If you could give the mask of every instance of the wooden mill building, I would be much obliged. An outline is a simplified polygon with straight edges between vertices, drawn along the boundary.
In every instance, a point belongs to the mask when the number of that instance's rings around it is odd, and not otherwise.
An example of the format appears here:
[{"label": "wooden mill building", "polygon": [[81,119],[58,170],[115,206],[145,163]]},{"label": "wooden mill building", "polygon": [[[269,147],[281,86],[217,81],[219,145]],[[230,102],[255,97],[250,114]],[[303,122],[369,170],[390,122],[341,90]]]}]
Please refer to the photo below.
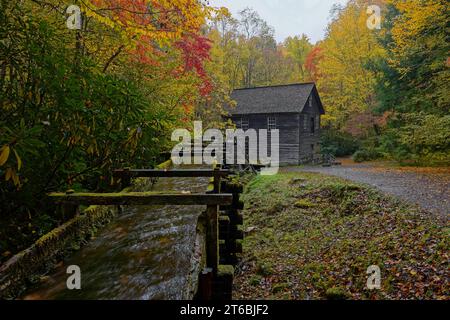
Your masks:
[{"label": "wooden mill building", "polygon": [[231,97],[238,105],[230,110],[231,118],[238,128],[243,130],[254,129],[278,129],[280,136],[280,165],[296,165],[313,161],[320,155],[320,133],[321,117],[325,112],[317,89],[314,83],[297,84],[240,89],[234,90]]}]

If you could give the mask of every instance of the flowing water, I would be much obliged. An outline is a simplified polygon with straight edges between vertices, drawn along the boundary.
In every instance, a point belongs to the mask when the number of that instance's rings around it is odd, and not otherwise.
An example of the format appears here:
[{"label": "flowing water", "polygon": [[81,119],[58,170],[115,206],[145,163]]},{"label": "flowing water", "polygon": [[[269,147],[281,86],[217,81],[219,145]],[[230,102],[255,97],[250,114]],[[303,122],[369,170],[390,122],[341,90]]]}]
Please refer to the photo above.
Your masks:
[{"label": "flowing water", "polygon": [[[37,288],[28,293],[23,299],[112,299],[139,300],[160,299],[164,300],[179,299],[187,299],[186,290],[189,284],[192,265],[191,261],[195,243],[197,218],[205,208],[201,206],[136,206],[124,208],[123,213],[110,224],[99,232],[95,238],[61,265]],[[189,191],[195,193],[203,193],[206,189],[209,178],[162,178],[150,189],[156,191]],[[69,276],[66,272],[68,265],[78,265],[81,270],[81,290],[67,290],[66,281]]]}]

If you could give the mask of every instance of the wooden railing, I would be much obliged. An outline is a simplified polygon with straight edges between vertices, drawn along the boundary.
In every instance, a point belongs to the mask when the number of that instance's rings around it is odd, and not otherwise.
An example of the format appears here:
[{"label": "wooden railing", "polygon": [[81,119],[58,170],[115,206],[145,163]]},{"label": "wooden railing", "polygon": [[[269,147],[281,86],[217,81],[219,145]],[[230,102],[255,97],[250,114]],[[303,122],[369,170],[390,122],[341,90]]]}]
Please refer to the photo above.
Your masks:
[{"label": "wooden railing", "polygon": [[57,203],[65,205],[134,205],[208,205],[206,206],[215,205],[228,205],[232,204],[233,197],[232,194],[189,194],[167,193],[137,192],[132,192],[123,194],[113,193],[92,194],[86,193],[52,193],[48,196]]},{"label": "wooden railing", "polygon": [[173,170],[163,170],[145,169],[141,170],[127,169],[123,169],[119,170],[114,170],[114,177],[130,177],[134,178],[141,177],[145,177],[149,178],[154,177],[163,177],[167,178],[172,177],[224,177],[232,173],[230,170],[214,169],[191,169],[179,170],[181,169]]},{"label": "wooden railing", "polygon": [[139,170],[129,169],[122,169],[113,171],[113,176],[120,179],[122,183],[122,187],[125,188],[131,185],[131,178],[164,178],[185,177],[189,177],[193,178],[198,177],[213,177],[215,180],[220,181],[220,179],[227,176],[231,174],[231,171],[227,170],[215,169],[188,169],[182,170],[178,169],[174,170],[165,170],[143,169]]}]

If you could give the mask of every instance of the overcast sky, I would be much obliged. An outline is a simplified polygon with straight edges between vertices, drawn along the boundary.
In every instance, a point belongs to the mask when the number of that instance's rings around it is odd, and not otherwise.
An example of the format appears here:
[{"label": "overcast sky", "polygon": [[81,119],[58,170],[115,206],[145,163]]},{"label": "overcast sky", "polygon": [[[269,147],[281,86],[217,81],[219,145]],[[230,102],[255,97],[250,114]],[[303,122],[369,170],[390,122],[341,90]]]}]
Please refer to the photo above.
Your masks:
[{"label": "overcast sky", "polygon": [[289,36],[299,35],[305,33],[314,42],[323,39],[328,21],[330,10],[334,3],[345,4],[348,0],[209,0],[211,6],[218,7],[227,7],[233,15],[247,7],[252,8],[257,11],[264,20],[275,29],[277,41],[281,42]]}]

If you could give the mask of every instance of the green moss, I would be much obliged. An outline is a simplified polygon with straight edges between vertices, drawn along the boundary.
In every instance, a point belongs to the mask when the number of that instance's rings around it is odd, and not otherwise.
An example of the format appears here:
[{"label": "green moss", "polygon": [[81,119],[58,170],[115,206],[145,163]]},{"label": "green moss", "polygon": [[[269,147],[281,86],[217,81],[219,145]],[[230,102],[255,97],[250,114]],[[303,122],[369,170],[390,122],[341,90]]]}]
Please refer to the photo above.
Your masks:
[{"label": "green moss", "polygon": [[170,169],[173,165],[172,160],[169,160],[155,167],[158,169],[163,170],[165,170]]},{"label": "green moss", "polygon": [[309,199],[301,199],[297,201],[296,201],[294,205],[297,209],[298,208],[306,209],[315,207],[315,203],[314,205]]},{"label": "green moss", "polygon": [[219,276],[231,275],[232,277],[234,274],[234,267],[231,265],[219,265],[218,270],[218,271]]},{"label": "green moss", "polygon": [[40,238],[29,248],[19,253],[12,258],[12,262],[7,268],[2,271],[0,286],[0,299],[5,298],[16,298],[30,284],[34,282],[30,281],[52,269],[54,264],[58,260],[74,251],[78,250],[82,245],[86,244],[90,235],[94,234],[96,229],[101,226],[106,225],[116,214],[115,207],[100,207],[94,206],[88,208],[80,215],[74,218]]},{"label": "green moss", "polygon": [[263,278],[261,276],[257,275],[252,275],[249,280],[249,284],[252,286],[258,286],[260,285]]},{"label": "green moss", "polygon": [[209,183],[207,188],[207,192],[213,192],[214,190],[214,184],[210,183]]},{"label": "green moss", "polygon": [[346,291],[346,290],[340,287],[334,287],[329,289],[328,289],[325,294],[325,297],[329,300],[345,300],[349,298],[349,294]]},{"label": "green moss", "polygon": [[258,275],[264,276],[265,277],[269,276],[273,274],[273,269],[271,264],[267,262],[262,262],[264,263],[258,263],[256,271]]},{"label": "green moss", "polygon": [[299,178],[298,177],[290,179],[289,183],[290,185],[294,185],[303,184],[307,182],[307,180],[303,178]]},{"label": "green moss", "polygon": [[286,290],[289,287],[288,284],[284,283],[277,283],[279,284],[275,284],[272,288],[272,292],[273,294],[277,294],[282,292]]}]

